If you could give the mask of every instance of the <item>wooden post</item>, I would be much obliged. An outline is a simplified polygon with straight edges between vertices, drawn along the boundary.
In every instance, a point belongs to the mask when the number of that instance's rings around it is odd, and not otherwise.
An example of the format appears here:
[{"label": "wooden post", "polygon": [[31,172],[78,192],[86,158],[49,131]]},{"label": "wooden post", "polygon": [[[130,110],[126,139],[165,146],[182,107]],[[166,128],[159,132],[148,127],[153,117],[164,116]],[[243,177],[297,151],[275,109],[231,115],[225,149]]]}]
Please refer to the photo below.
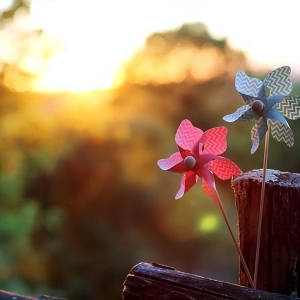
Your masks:
[{"label": "wooden post", "polygon": [[25,296],[15,293],[2,290],[0,290],[0,300],[65,300],[67,299],[58,298],[45,295],[37,296],[38,297]]},{"label": "wooden post", "polygon": [[[267,170],[266,177],[266,184],[262,228],[257,284],[257,288],[266,291],[289,295],[293,292],[297,296],[297,290],[300,291],[299,282],[296,275],[300,276],[299,268],[300,258],[300,174],[290,173],[273,170]],[[262,170],[254,170],[249,172],[236,176],[232,183],[235,194],[235,198],[238,216],[239,239],[241,250],[245,259],[251,274],[254,274],[255,255],[261,187],[262,181]],[[241,265],[240,264],[239,277],[240,285],[249,286],[249,283]]]},{"label": "wooden post", "polygon": [[140,263],[134,266],[129,274],[125,279],[123,293],[123,300],[137,300],[141,299],[148,300],[220,300],[238,300],[242,299],[249,300],[296,300],[296,298],[254,289],[210,279],[199,276],[178,271],[171,267],[153,263]]}]

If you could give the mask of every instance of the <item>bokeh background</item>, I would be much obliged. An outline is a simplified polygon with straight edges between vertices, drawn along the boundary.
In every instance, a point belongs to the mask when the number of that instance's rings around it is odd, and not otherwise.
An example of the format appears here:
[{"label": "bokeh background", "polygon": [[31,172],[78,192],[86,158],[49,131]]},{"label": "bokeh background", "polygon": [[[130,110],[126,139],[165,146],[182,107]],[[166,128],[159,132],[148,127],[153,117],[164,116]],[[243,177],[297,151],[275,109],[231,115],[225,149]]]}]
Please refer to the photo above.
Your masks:
[{"label": "bokeh background", "polygon": [[[292,25],[295,1],[250,1],[251,7],[256,6],[255,15],[247,14],[249,1],[211,1],[209,11],[205,11],[208,1],[92,1],[0,0],[1,9],[0,24],[0,288],[28,295],[46,294],[71,299],[121,299],[124,279],[134,265],[140,262],[156,262],[172,266],[179,270],[233,283],[238,283],[238,256],[219,211],[202,192],[200,184],[178,201],[173,200],[180,183],[180,175],[161,171],[156,164],[158,159],[167,157],[177,150],[174,140],[175,133],[181,121],[186,118],[202,130],[225,125],[228,129],[228,149],[224,155],[238,164],[243,171],[262,167],[263,145],[251,156],[250,130],[253,123],[228,124],[221,120],[223,116],[233,112],[243,103],[234,86],[236,72],[242,70],[249,75],[262,78],[271,70],[286,64],[292,66],[293,94],[300,94],[299,73],[299,61],[293,59],[293,52],[299,53],[298,38]],[[284,144],[270,139],[269,168],[299,173],[300,121],[289,121],[295,136],[295,147],[289,148]],[[237,231],[234,198],[229,182],[216,179],[217,186],[233,227]],[[249,42],[255,51],[249,52],[233,38],[238,31],[241,42]],[[250,35],[245,26],[254,22],[261,27],[250,28]],[[146,23],[149,35],[138,32]],[[100,28],[95,21],[99,19],[108,23]],[[283,28],[286,14],[290,29]],[[175,8],[184,19],[177,21]],[[216,32],[210,32],[209,20]],[[214,24],[225,31],[221,34]],[[227,24],[235,25],[232,32]],[[136,48],[132,37],[137,36]],[[278,30],[277,16],[281,23]]]}]

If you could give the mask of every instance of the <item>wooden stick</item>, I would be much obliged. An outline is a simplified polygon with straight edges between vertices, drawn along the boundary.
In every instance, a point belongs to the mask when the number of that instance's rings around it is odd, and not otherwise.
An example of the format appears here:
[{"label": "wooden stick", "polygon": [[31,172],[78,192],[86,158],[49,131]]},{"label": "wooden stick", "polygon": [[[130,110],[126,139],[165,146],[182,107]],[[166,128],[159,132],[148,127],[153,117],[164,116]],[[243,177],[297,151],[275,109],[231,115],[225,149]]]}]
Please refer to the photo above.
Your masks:
[{"label": "wooden stick", "polygon": [[252,287],[254,287],[254,283],[252,277],[250,273],[247,265],[242,254],[238,244],[235,238],[229,222],[222,203],[220,198],[217,192],[216,192],[218,197],[218,201],[220,209],[231,236],[237,250],[242,264],[244,268],[245,272]]},{"label": "wooden stick", "polygon": [[267,166],[268,154],[269,142],[269,138],[270,132],[269,125],[269,121],[267,121],[268,130],[267,130],[265,138],[264,158],[263,161],[263,172],[261,189],[260,206],[259,212],[258,229],[257,235],[256,252],[255,258],[254,277],[254,286],[252,287],[256,288],[257,284],[257,279],[259,260],[260,249],[261,233],[262,224],[263,212],[264,205],[265,191],[266,174]]}]

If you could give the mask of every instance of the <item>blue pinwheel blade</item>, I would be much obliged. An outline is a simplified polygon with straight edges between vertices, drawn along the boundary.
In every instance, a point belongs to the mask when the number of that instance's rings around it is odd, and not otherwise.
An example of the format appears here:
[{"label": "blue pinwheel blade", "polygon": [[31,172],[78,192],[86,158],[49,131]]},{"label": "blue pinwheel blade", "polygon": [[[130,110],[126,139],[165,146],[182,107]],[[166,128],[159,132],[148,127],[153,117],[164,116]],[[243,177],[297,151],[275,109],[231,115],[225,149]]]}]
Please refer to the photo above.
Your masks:
[{"label": "blue pinwheel blade", "polygon": [[256,78],[249,77],[243,72],[241,71],[237,73],[235,81],[235,86],[238,92],[244,95],[249,96],[253,98],[258,96],[258,93],[262,85],[262,81],[260,79]]},{"label": "blue pinwheel blade", "polygon": [[283,100],[284,96],[285,95],[276,94],[278,95],[274,95],[270,97],[267,100],[267,104],[268,102],[269,107],[274,107],[278,103],[282,100]]},{"label": "blue pinwheel blade", "polygon": [[[249,105],[244,105],[239,108],[233,113],[228,115],[223,116],[223,120],[229,122],[233,122],[237,120],[242,121],[248,121],[253,119],[254,118],[252,110],[251,110]],[[250,112],[250,113],[247,112],[251,111]]]},{"label": "blue pinwheel blade", "polygon": [[286,66],[279,68],[272,71],[268,73],[264,81],[264,83],[269,90],[270,90],[270,94],[269,97],[273,96],[274,95],[282,95],[287,96],[291,92],[293,87],[291,81],[289,77],[291,71],[290,67]]},{"label": "blue pinwheel blade", "polygon": [[265,135],[268,129],[267,123],[265,118],[260,118],[252,128],[251,131],[251,137],[252,143],[251,154],[253,154],[257,149],[261,141]]},{"label": "blue pinwheel blade", "polygon": [[283,114],[283,115],[292,120],[295,120],[300,117],[300,96],[294,95],[291,95],[287,96],[281,101],[276,104],[275,108]]},{"label": "blue pinwheel blade", "polygon": [[264,116],[266,118],[274,122],[279,122],[288,126],[288,123],[284,117],[276,108],[272,107]]},{"label": "blue pinwheel blade", "polygon": [[280,122],[270,120],[271,128],[271,133],[274,139],[280,142],[282,141],[286,143],[288,145],[286,146],[292,147],[294,144],[294,138],[293,133],[291,129],[288,124],[284,124]]}]

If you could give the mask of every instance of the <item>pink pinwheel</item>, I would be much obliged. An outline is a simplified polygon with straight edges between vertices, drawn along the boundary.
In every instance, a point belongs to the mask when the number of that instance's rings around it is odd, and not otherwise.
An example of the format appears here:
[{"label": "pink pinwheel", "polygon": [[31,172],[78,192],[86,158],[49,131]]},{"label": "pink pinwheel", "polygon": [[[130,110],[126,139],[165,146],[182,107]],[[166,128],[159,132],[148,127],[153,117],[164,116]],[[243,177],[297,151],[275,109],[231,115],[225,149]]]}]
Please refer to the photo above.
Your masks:
[{"label": "pink pinwheel", "polygon": [[224,180],[241,173],[239,167],[230,160],[219,155],[226,151],[227,145],[226,139],[227,129],[224,127],[219,127],[213,128],[204,132],[200,129],[193,126],[189,120],[183,120],[178,129],[175,136],[175,140],[179,150],[168,158],[158,160],[158,166],[163,170],[179,173],[184,173],[179,190],[174,199],[179,199],[191,188],[195,185],[199,177],[202,179],[202,184],[203,190],[213,201],[220,209],[239,255],[250,283],[253,287],[253,281],[246,263],[241,252],[227,217],[222,203],[217,191],[213,174]]},{"label": "pink pinwheel", "polygon": [[227,147],[226,136],[228,130],[224,127],[219,127],[213,128],[204,132],[200,129],[193,126],[189,120],[183,120],[180,125],[176,133],[175,140],[179,150],[168,158],[158,160],[158,166],[163,170],[179,173],[184,173],[179,190],[174,199],[179,199],[191,188],[196,184],[199,177],[202,179],[202,183],[203,191],[217,204],[219,201],[219,197],[216,188],[213,174],[224,180],[231,178],[234,175],[242,173],[238,166],[228,159],[217,155],[224,153]]}]

